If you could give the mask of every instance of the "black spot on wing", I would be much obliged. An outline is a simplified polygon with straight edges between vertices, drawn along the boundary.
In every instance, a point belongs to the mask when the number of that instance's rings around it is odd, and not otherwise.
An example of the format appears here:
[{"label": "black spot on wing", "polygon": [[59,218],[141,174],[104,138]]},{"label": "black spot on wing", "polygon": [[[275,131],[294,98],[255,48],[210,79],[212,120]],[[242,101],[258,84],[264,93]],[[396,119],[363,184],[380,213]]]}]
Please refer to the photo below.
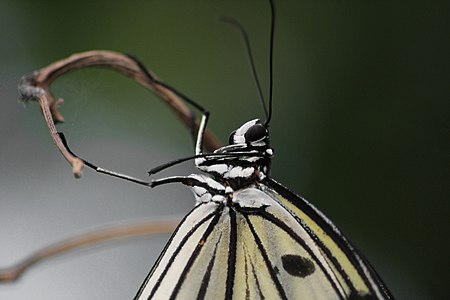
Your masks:
[{"label": "black spot on wing", "polygon": [[[344,299],[346,297],[340,291],[340,283],[332,279],[331,274],[326,270],[325,266],[321,265],[319,258],[316,256],[312,250],[300,236],[291,228],[281,220],[275,216],[265,210],[261,210],[252,212],[247,211],[245,215],[248,220],[248,215],[256,215],[263,218],[267,221],[272,223],[292,237],[295,241],[301,245],[304,250],[308,252],[308,253],[316,263],[322,270],[328,281],[332,286],[336,293],[340,299]],[[305,228],[305,224],[301,224],[305,229],[308,233],[308,228]],[[316,245],[320,247],[320,245]]]},{"label": "black spot on wing", "polygon": [[283,255],[281,258],[284,270],[290,274],[290,275],[303,278],[310,275],[315,272],[315,267],[313,262],[309,259],[298,255],[289,254],[287,255]]},{"label": "black spot on wing", "polygon": [[[273,189],[291,203],[301,210],[317,223],[345,254],[347,258],[351,261],[352,265],[357,269],[359,274],[371,291],[371,294],[375,295],[375,287],[388,299],[393,299],[393,296],[375,270],[360,251],[354,247],[350,241],[338,230],[337,230],[330,225],[330,221],[325,219],[321,214],[317,208],[316,208],[306,200],[271,178],[266,177],[263,181],[265,185]],[[351,295],[358,293],[354,286],[353,282],[349,278],[337,260],[325,245],[318,239],[313,237],[320,246],[322,250],[326,252],[327,256],[339,270],[338,271],[342,274],[345,281],[351,290]],[[373,283],[369,280],[370,276],[374,282]],[[362,269],[362,264],[366,268]]]}]

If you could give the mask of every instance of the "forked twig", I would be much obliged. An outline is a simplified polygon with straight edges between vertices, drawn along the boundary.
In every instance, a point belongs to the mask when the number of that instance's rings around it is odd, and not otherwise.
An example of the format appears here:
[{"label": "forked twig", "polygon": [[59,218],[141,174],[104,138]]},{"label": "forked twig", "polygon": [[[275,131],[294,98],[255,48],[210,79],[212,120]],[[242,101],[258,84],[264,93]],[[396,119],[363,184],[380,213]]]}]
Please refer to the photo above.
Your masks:
[{"label": "forked twig", "polygon": [[[62,115],[58,110],[58,106],[64,101],[59,97],[58,101],[51,92],[50,87],[53,82],[61,76],[72,71],[90,67],[100,67],[113,70],[132,79],[157,95],[168,105],[190,131],[198,130],[198,121],[193,113],[185,103],[173,92],[161,84],[156,76],[148,70],[138,60],[126,55],[109,51],[90,51],[82,53],[75,54],[65,59],[53,63],[46,67],[23,76],[19,84],[19,91],[23,101],[37,100],[40,106],[51,135],[59,150],[72,167],[72,171],[75,177],[80,177],[84,166],[83,160],[77,157],[66,147],[57,131],[55,124],[65,121]],[[81,248],[112,240],[148,235],[170,233],[175,229],[180,220],[172,221],[156,221],[119,228],[110,228],[80,235],[49,246],[35,252],[14,266],[0,270],[0,282],[8,282],[17,280],[27,269],[39,262]],[[211,132],[205,131],[204,146],[209,152],[218,148],[222,145]]]},{"label": "forked twig", "polygon": [[180,220],[173,220],[171,221],[154,221],[130,225],[124,227],[108,228],[78,235],[46,247],[33,253],[28,257],[8,268],[0,269],[0,282],[15,282],[23,273],[36,264],[43,261],[69,252],[101,243],[120,239],[144,236],[149,235],[172,233],[176,227]]},{"label": "forked twig", "polygon": [[[58,107],[63,101],[60,97],[57,101],[50,90],[50,85],[59,77],[67,73],[84,68],[93,67],[100,67],[110,69],[116,71],[125,76],[129,77],[154,93],[167,103],[174,112],[188,129],[192,129],[192,121],[195,120],[198,129],[198,121],[193,113],[185,103],[179,99],[179,97],[159,83],[152,80],[145,71],[147,71],[157,80],[157,76],[147,70],[142,69],[143,66],[136,60],[126,55],[110,51],[91,51],[71,55],[71,56],[65,59],[53,63],[46,67],[23,76],[19,84],[19,90],[22,100],[26,101],[31,100],[38,100],[43,114],[53,139],[62,154],[72,167],[74,176],[80,178],[84,164],[81,160],[70,153],[63,144],[56,130],[55,124],[64,121],[62,114],[58,111]],[[204,142],[205,148],[210,151],[217,149],[221,144],[218,140],[210,131],[205,132]]]}]

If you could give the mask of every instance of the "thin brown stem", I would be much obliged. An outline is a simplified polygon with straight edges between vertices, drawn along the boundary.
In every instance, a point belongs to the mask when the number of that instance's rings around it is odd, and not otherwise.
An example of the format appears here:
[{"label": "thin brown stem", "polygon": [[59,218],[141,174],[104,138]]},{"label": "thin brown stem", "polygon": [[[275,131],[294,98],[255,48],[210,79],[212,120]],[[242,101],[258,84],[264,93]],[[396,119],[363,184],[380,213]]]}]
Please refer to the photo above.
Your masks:
[{"label": "thin brown stem", "polygon": [[168,234],[174,231],[180,220],[173,220],[171,221],[154,221],[112,228],[108,228],[78,235],[68,239],[59,242],[36,251],[26,258],[11,267],[0,269],[0,282],[14,282],[30,268],[40,262],[83,248],[114,240],[160,234]]},{"label": "thin brown stem", "polygon": [[[187,105],[176,95],[171,91],[157,82],[153,81],[142,69],[136,61],[130,57],[126,55],[110,51],[91,51],[71,55],[71,56],[65,59],[53,63],[48,66],[24,76],[19,85],[19,90],[24,101],[31,100],[38,100],[43,114],[53,139],[62,154],[72,167],[75,177],[80,177],[84,165],[82,161],[70,153],[63,144],[57,132],[55,124],[64,121],[62,114],[58,110],[58,106],[63,103],[62,99],[55,100],[55,98],[51,92],[50,87],[54,80],[67,73],[84,68],[93,67],[100,67],[113,70],[132,79],[157,95],[169,106],[187,128],[191,129],[194,115]],[[205,148],[209,151],[213,151],[222,145],[218,140],[210,131],[206,131],[204,139]],[[199,122],[196,118],[196,124],[197,130]],[[151,73],[156,80],[157,76]]]}]

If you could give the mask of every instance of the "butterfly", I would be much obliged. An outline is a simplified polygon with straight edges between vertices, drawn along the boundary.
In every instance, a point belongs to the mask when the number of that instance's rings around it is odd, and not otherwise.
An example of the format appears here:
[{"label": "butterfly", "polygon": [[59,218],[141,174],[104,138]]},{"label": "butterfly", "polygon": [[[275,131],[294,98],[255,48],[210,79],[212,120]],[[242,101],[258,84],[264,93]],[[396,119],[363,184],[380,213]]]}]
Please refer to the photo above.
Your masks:
[{"label": "butterfly", "polygon": [[[197,136],[194,156],[186,159],[195,159],[195,166],[203,173],[186,176],[175,176],[152,181],[152,187],[170,183],[180,183],[189,187],[194,193],[197,205],[184,217],[136,295],[135,299],[281,299],[393,299],[392,295],[371,265],[330,220],[310,203],[270,177],[271,160],[274,154],[270,144],[269,126],[272,109],[272,74],[271,74],[269,110],[263,105],[266,115],[264,123],[258,119],[247,121],[230,135],[229,144],[209,154],[203,153],[203,135],[210,114],[200,106],[196,105],[203,113]],[[272,14],[271,57],[273,52],[274,4],[270,1]],[[185,159],[182,159],[152,170],[151,175]],[[192,100],[172,89],[177,94],[192,104]]]},{"label": "butterfly", "polygon": [[[210,113],[200,105],[175,89],[155,78],[137,58],[132,58],[151,81],[157,83],[177,95],[202,113],[198,129],[193,126],[192,130],[195,143],[195,155],[170,162],[153,169],[148,174],[153,175],[176,164],[192,159],[200,173],[186,176],[175,176],[154,180],[147,185],[154,187],[171,183],[180,183],[189,187],[194,193],[196,205],[182,220],[136,295],[135,300],[152,299],[320,299],[393,299],[392,295],[372,266],[331,221],[313,205],[270,177],[271,162],[274,152],[270,144],[269,126],[272,116],[272,65],[275,10],[273,1],[269,1],[272,14],[270,48],[270,76],[269,105],[261,98],[265,114],[265,120],[254,119],[246,122],[230,134],[229,145],[221,147],[210,153],[203,153],[204,136]],[[132,177],[100,168],[82,159],[85,165],[103,173],[141,184],[147,184]],[[237,27],[243,35],[251,62],[254,66],[246,33],[238,23],[228,19],[228,23]],[[71,152],[62,134],[60,135],[65,147]],[[259,83],[254,67],[253,71],[258,87]]]}]

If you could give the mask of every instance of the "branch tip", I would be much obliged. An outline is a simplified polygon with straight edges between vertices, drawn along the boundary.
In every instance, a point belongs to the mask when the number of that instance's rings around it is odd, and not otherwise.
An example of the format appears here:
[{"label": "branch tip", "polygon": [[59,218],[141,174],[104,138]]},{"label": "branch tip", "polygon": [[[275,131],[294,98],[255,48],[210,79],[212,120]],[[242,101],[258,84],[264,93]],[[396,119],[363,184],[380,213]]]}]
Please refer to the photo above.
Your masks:
[{"label": "branch tip", "polygon": [[73,161],[72,164],[72,171],[75,178],[81,178],[83,169],[84,168],[84,164],[82,160],[76,157]]}]

